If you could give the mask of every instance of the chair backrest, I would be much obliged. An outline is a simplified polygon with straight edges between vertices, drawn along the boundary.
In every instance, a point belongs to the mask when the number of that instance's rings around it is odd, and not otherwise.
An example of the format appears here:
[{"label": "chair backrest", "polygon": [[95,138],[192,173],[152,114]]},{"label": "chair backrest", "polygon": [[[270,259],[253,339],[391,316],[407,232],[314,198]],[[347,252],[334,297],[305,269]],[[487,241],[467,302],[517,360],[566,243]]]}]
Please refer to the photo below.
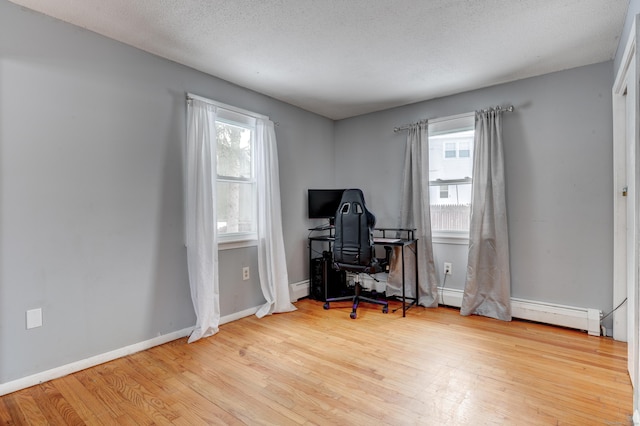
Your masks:
[{"label": "chair backrest", "polygon": [[375,224],[375,217],[366,207],[363,194],[360,189],[346,189],[343,194],[335,219],[335,239],[333,249],[334,263],[340,269],[355,269],[348,266],[352,266],[356,269],[365,269],[375,262],[373,236],[373,231]]}]

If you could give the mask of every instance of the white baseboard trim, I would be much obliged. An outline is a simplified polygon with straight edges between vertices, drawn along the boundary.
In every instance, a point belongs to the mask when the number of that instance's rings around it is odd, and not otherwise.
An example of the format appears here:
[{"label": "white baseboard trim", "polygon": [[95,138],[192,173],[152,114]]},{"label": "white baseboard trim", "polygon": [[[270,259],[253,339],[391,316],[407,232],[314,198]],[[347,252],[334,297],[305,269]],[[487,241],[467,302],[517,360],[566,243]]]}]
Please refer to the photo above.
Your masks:
[{"label": "white baseboard trim", "polygon": [[289,284],[290,302],[293,303],[297,301],[302,298],[306,297],[310,295],[310,280],[304,280],[299,282]]},{"label": "white baseboard trim", "polygon": [[[601,311],[597,309],[573,307],[543,302],[532,301],[515,298],[511,298],[512,316],[516,318],[528,320],[587,331],[590,335],[597,336],[601,336],[600,321]],[[443,289],[439,286],[438,291],[438,301],[442,304],[457,307],[461,307],[463,291],[458,289]]]},{"label": "white baseboard trim", "polygon": [[[193,326],[118,349],[58,367],[8,382],[0,384],[0,396],[4,395],[70,374],[147,349],[187,336],[192,332]],[[600,336],[600,319],[601,311],[596,309],[571,307],[567,306],[512,298],[512,317],[588,331],[589,335]],[[445,305],[457,307],[461,307],[463,291],[458,289],[443,289],[439,286],[438,290],[439,302]],[[290,284],[292,302],[309,295],[309,280]],[[240,319],[255,314],[260,307],[258,306],[225,316],[220,318],[220,325]]]},{"label": "white baseboard trim", "polygon": [[[61,377],[92,367],[145,350],[167,343],[174,340],[189,336],[194,327],[190,327],[170,333],[141,342],[78,361],[18,379],[8,382],[0,384],[0,396],[4,395]],[[259,307],[254,307],[232,314],[220,318],[220,325],[234,321],[254,314],[258,311]]]},{"label": "white baseboard trim", "polygon": [[191,333],[194,327],[190,327],[160,336],[141,342],[118,349],[58,367],[28,376],[12,381],[0,384],[0,396],[7,394],[73,373],[147,349],[187,336]]},{"label": "white baseboard trim", "polygon": [[257,306],[255,307],[249,308],[242,311],[221,317],[219,324],[222,325],[239,319],[253,315],[258,312],[261,306]]}]

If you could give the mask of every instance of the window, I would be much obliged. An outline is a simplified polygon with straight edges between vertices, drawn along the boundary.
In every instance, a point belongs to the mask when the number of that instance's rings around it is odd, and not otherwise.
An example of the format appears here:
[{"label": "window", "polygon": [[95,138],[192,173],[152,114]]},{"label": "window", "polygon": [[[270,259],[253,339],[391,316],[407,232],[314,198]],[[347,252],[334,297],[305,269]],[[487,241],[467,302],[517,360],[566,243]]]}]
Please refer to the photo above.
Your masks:
[{"label": "window", "polygon": [[437,235],[464,234],[468,235],[470,214],[473,156],[474,128],[474,113],[461,115],[429,121],[429,168],[430,202],[432,231]]},{"label": "window", "polygon": [[457,140],[450,142],[444,142],[444,157],[448,159],[449,158],[470,158],[470,145],[469,141],[463,140]]},{"label": "window", "polygon": [[256,240],[257,219],[257,206],[255,164],[255,118],[238,112],[218,109],[216,124],[217,146],[217,198],[216,202],[218,239],[221,243],[251,240]]},{"label": "window", "polygon": [[470,146],[472,142],[471,143],[467,141],[463,141],[459,143],[458,148],[458,157],[461,158],[469,158],[470,156]]},{"label": "window", "polygon": [[439,197],[442,199],[448,199],[449,195],[449,186],[447,185],[441,185],[440,188]]},{"label": "window", "polygon": [[445,152],[445,158],[455,158],[456,156],[456,143],[446,142],[445,144],[444,142]]}]

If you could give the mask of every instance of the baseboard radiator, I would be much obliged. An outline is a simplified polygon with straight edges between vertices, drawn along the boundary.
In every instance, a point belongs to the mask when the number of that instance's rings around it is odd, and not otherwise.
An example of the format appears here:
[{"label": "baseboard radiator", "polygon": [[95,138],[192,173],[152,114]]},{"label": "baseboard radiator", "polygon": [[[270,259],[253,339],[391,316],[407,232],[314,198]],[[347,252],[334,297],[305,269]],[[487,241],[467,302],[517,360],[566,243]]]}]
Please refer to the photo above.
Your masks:
[{"label": "baseboard radiator", "polygon": [[289,284],[289,288],[290,300],[293,303],[301,299],[310,295],[310,280],[305,280],[295,283]]},{"label": "baseboard radiator", "polygon": [[[601,335],[600,321],[601,311],[596,309],[573,307],[549,303],[512,298],[512,316],[516,318],[587,331],[590,335],[597,336]],[[463,290],[458,289],[449,289],[438,287],[438,298],[440,304],[460,308],[462,301]],[[309,295],[309,280],[290,284],[291,301],[294,302]],[[377,283],[363,275],[362,282],[364,287],[371,287],[383,292],[385,283],[381,278]]]},{"label": "baseboard radiator", "polygon": [[[512,297],[511,301],[512,313],[512,317],[575,329],[587,331],[589,335],[597,336],[601,335],[600,321],[601,311],[597,309],[583,308],[573,307],[542,302],[531,301]],[[438,287],[438,299],[441,304],[454,307],[460,307],[462,303],[462,299],[463,291],[458,289],[445,289]]]}]

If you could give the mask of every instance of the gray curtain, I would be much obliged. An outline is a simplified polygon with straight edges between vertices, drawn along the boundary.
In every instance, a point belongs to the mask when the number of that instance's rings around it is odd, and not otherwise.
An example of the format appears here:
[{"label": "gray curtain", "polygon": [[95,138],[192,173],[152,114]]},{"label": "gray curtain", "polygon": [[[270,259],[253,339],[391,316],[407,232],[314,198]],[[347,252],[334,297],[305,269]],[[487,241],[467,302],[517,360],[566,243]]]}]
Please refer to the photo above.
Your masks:
[{"label": "gray curtain", "polygon": [[460,315],[476,314],[506,321],[511,321],[509,252],[505,188],[502,128],[502,111],[498,109],[476,112],[472,198],[467,274]]},{"label": "gray curtain", "polygon": [[[430,214],[428,171],[429,170],[428,126],[426,121],[411,126],[408,131],[402,188],[402,194],[400,228],[416,228],[415,238],[417,238],[419,291],[418,300],[419,304],[426,307],[437,307],[438,303],[437,294],[437,280],[433,253]],[[415,265],[413,251],[417,247],[410,246],[405,249],[405,262],[406,294],[413,298],[415,291],[414,269]],[[392,295],[401,293],[401,266],[398,267],[401,251],[397,249],[394,254],[388,280],[388,291]]]}]

